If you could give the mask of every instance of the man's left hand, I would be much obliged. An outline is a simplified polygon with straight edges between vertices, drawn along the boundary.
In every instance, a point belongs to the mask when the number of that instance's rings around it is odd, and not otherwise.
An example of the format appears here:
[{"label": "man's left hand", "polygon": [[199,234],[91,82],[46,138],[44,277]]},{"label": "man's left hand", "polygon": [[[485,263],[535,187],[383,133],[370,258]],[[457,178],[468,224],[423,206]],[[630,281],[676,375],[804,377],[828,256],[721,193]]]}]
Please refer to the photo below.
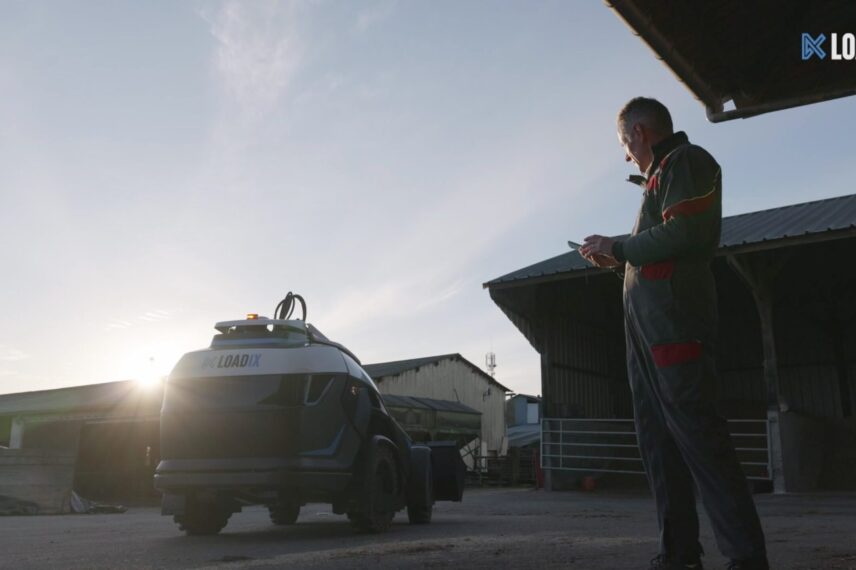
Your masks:
[{"label": "man's left hand", "polygon": [[612,248],[615,240],[601,235],[592,235],[585,238],[584,244],[579,249],[579,253],[588,260],[598,267],[614,267],[620,264],[612,255]]}]

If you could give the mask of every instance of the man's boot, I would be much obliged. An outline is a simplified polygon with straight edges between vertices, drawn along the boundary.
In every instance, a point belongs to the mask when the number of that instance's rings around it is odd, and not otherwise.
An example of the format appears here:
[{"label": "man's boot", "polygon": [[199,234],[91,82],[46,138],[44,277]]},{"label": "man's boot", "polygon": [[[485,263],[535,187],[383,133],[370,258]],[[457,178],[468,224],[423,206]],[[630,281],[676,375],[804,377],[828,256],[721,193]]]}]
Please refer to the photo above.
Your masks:
[{"label": "man's boot", "polygon": [[[650,565],[648,570],[703,570],[703,567],[700,558],[697,558],[693,561],[687,561],[673,560],[669,555],[661,554],[650,560]],[[743,570],[743,567],[737,567],[737,570]]]},{"label": "man's boot", "polygon": [[732,560],[727,567],[727,570],[770,570],[769,564],[765,556],[757,557],[756,558],[740,560]]}]

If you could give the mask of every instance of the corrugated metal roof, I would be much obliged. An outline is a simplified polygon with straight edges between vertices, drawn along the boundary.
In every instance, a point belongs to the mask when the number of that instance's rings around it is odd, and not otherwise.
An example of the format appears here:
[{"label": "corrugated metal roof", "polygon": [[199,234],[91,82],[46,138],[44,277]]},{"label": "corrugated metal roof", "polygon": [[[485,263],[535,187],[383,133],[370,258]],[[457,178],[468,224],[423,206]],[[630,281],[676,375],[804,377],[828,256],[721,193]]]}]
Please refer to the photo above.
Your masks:
[{"label": "corrugated metal roof", "polygon": [[541,436],[541,428],[540,424],[523,424],[515,426],[509,426],[507,430],[508,447],[523,447],[540,442]]},{"label": "corrugated metal roof", "polygon": [[[856,194],[855,194],[726,217],[723,219],[720,246],[720,254],[759,244],[769,244],[776,248],[775,242],[791,239],[856,229]],[[594,267],[580,256],[577,251],[571,251],[515,271],[485,283],[484,288],[501,284],[587,270],[594,272],[605,271]]]},{"label": "corrugated metal roof", "polygon": [[476,372],[482,375],[493,384],[505,391],[509,392],[510,390],[501,384],[484,371],[458,353],[448,354],[426,357],[412,359],[369,364],[362,366],[372,379],[378,381],[384,377],[395,376],[407,371],[419,368],[431,364],[435,364],[447,359],[454,360],[459,360]]},{"label": "corrugated metal roof", "polygon": [[439,411],[457,412],[480,415],[480,412],[464,404],[457,402],[421,397],[394,395],[383,395],[383,400],[386,406],[392,408],[400,408],[429,409]]},{"label": "corrugated metal roof", "polygon": [[723,219],[720,247],[729,248],[763,242],[856,228],[856,194],[854,194],[749,213],[732,216]]},{"label": "corrugated metal roof", "polygon": [[162,400],[162,387],[143,388],[138,382],[131,380],[29,392],[0,395],[0,415],[27,413],[64,413],[126,410],[132,408],[135,415],[146,415],[159,414]]},{"label": "corrugated metal roof", "polygon": [[521,393],[517,393],[512,396],[509,400],[513,400],[519,398],[524,398],[528,401],[533,403],[536,402],[540,402],[542,398],[539,396]]},{"label": "corrugated metal roof", "polygon": [[453,358],[460,355],[454,354],[445,354],[441,355],[395,361],[376,363],[363,365],[363,369],[374,379],[376,379],[387,376],[394,376],[406,371],[442,361],[443,360]]},{"label": "corrugated metal roof", "polygon": [[600,271],[581,257],[577,251],[571,251],[532,265],[528,266],[495,279],[484,284],[484,287],[489,287],[500,284],[510,282],[573,272],[586,269],[594,271]]}]

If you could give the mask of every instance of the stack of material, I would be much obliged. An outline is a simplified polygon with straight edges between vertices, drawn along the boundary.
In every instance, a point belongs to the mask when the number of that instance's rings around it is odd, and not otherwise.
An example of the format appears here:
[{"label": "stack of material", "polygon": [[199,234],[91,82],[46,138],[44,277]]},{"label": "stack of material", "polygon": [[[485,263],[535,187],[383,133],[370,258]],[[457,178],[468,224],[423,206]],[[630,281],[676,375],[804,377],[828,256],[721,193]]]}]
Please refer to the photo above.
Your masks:
[{"label": "stack of material", "polygon": [[1,449],[0,454],[0,514],[12,515],[27,514],[58,514],[70,512],[70,501],[72,493],[76,455],[72,452],[37,449]]}]

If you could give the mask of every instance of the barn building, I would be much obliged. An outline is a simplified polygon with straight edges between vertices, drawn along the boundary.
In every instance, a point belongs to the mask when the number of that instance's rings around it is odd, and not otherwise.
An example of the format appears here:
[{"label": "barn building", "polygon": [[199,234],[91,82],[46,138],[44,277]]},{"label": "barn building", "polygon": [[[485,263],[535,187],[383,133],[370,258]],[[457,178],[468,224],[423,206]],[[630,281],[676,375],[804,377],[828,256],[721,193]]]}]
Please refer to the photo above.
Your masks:
[{"label": "barn building", "polygon": [[[777,492],[823,489],[853,489],[856,484],[856,426],[856,268],[852,262],[856,248],[856,194],[723,218],[720,247],[713,265],[719,297],[720,329],[718,352],[718,405],[729,424],[745,472],[753,480],[768,481]],[[543,403],[542,434],[542,464],[548,475],[548,487],[561,488],[582,474],[598,472],[643,474],[632,421],[633,412],[626,373],[621,281],[615,272],[592,267],[574,250],[486,282],[491,297],[540,354]]]},{"label": "barn building", "polygon": [[428,357],[365,365],[364,369],[375,380],[381,393],[400,396],[415,396],[460,403],[481,413],[481,455],[504,455],[507,448],[505,417],[505,394],[510,391],[488,374],[459,354],[455,353]]},{"label": "barn building", "polygon": [[152,478],[159,459],[159,424],[162,390],[161,385],[143,386],[131,380],[5,395],[0,396],[0,445],[10,449],[0,449],[0,494],[25,500],[41,513],[68,512],[72,489],[87,498],[110,501],[143,501],[158,497],[153,489]]}]

